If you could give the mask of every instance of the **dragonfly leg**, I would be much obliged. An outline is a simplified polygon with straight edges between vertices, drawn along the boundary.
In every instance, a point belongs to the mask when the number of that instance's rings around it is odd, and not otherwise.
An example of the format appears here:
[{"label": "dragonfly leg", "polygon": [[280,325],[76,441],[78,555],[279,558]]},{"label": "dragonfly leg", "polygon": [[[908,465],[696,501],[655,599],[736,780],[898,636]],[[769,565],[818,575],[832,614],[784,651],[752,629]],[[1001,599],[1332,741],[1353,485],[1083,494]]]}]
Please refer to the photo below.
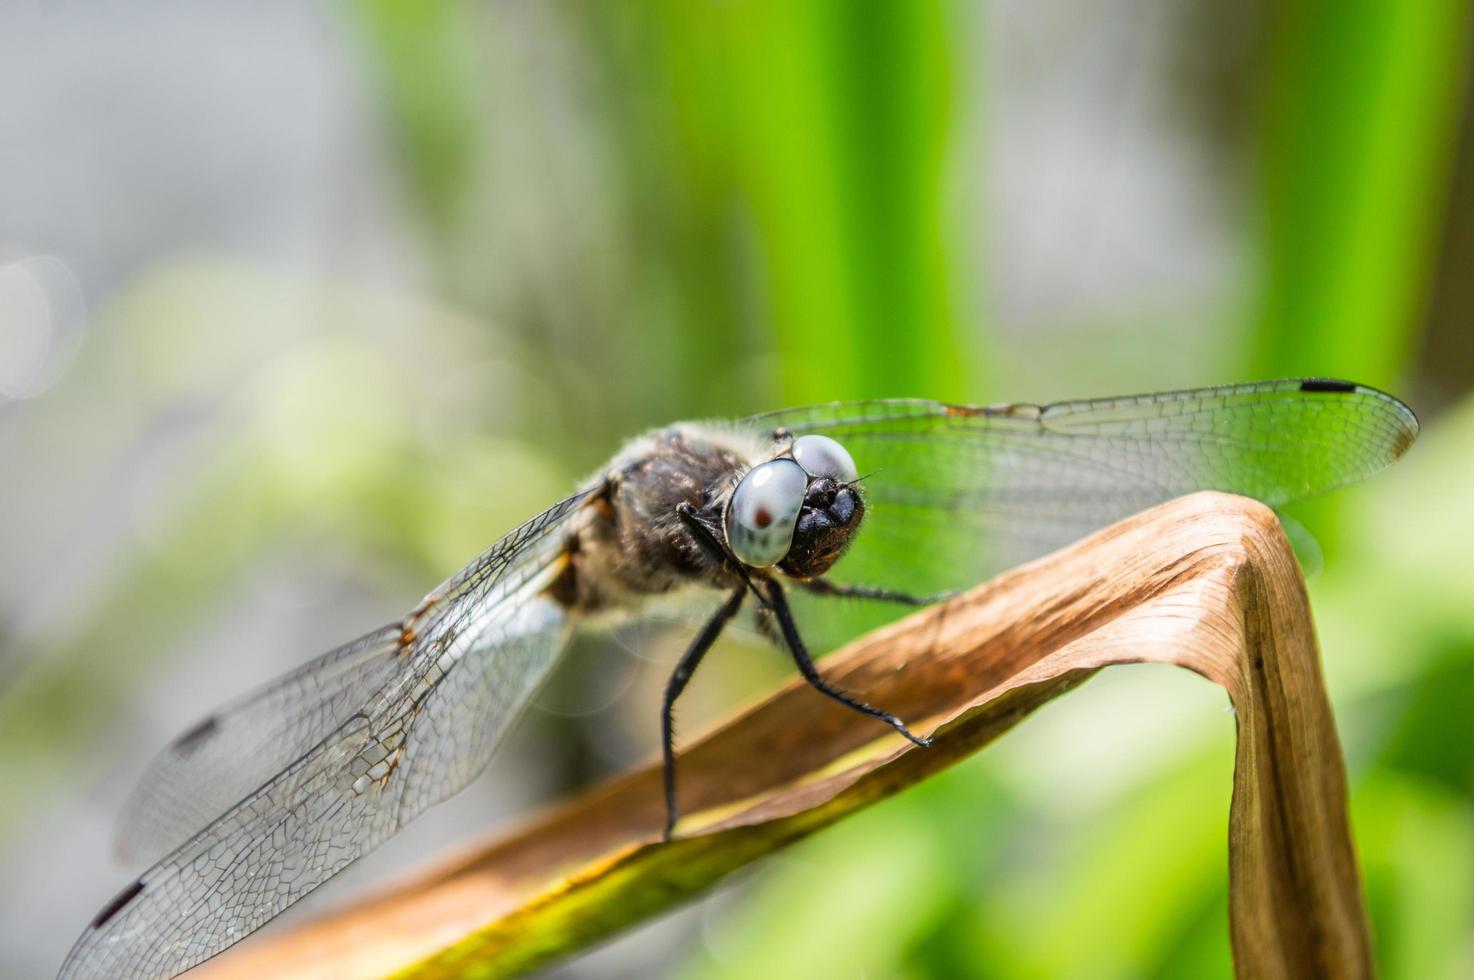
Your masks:
[{"label": "dragonfly leg", "polygon": [[693,505],[683,501],[676,508],[677,516],[696,541],[711,557],[733,572],[746,588],[751,590],[760,602],[765,601],[762,593],[758,591],[747,568],[732,552],[724,540],[699,513]]},{"label": "dragonfly leg", "polygon": [[674,705],[704,656],[741,605],[746,593],[746,586],[739,586],[719,609],[714,613],[684,652],[667,682],[662,705],[662,738],[664,787],[666,803],[666,820],[663,837],[667,840],[671,838],[678,814],[677,803],[673,716]]},{"label": "dragonfly leg", "polygon": [[897,716],[871,706],[828,684],[821,676],[803,644],[782,587],[777,581],[770,580],[765,583],[767,587],[765,598],[768,606],[776,616],[789,650],[801,674],[810,686],[829,697],[861,713],[885,722],[916,745],[924,747],[931,743],[931,739],[915,736]]},{"label": "dragonfly leg", "polygon": [[780,650],[786,649],[786,643],[778,626],[775,616],[764,600],[755,611],[754,618],[754,625],[758,633],[774,647]]},{"label": "dragonfly leg", "polygon": [[912,606],[924,606],[948,600],[958,595],[957,591],[948,591],[926,595],[914,595],[884,588],[834,583],[824,578],[816,578],[805,580],[795,580],[799,587],[818,595],[870,599]]}]

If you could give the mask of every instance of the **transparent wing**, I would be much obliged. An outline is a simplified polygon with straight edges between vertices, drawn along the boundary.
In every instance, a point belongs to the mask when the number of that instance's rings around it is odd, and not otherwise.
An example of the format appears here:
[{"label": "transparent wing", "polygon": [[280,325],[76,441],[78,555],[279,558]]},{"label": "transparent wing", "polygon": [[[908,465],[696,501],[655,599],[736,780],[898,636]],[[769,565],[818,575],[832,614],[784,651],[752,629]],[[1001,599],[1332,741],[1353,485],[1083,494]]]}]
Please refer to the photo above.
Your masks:
[{"label": "transparent wing", "polygon": [[[61,970],[61,978],[169,977],[183,971],[237,942],[380,843],[429,806],[461,788],[488,763],[496,745],[564,645],[569,629],[563,609],[542,594],[562,555],[561,527],[590,494],[571,497],[508,535],[432,594],[406,619],[331,653],[220,712],[172,745],[149,773],[163,788],[142,790],[140,813],[162,813],[195,775],[235,786],[266,768],[272,770],[212,822],[159,861],[104,908],[74,946]],[[267,745],[272,762],[239,757]],[[269,746],[273,732],[282,744]]]},{"label": "transparent wing", "polygon": [[149,767],[119,819],[115,850],[129,863],[152,862],[180,845],[208,823],[334,732],[403,669],[401,623],[393,623],[327,653],[266,686],[228,703],[175,739]]},{"label": "transparent wing", "polygon": [[917,399],[831,404],[758,416],[742,423],[761,432],[822,433],[838,440],[851,452],[862,475],[868,511],[851,551],[836,565],[831,578],[919,593],[970,586],[1005,568],[1036,557],[1150,505],[1197,490],[1216,489],[1254,497],[1275,506],[1368,477],[1397,458],[1415,439],[1419,427],[1413,413],[1396,399],[1365,386],[1330,380],[1290,380],[1044,405],[954,406]]}]

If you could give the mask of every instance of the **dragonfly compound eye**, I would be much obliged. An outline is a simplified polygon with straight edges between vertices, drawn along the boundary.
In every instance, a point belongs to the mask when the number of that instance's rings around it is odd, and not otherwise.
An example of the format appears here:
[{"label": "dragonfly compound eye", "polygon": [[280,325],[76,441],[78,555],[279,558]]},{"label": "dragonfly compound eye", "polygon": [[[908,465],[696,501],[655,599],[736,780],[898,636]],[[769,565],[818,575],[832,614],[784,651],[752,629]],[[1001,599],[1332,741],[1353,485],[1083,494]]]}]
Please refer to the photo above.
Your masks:
[{"label": "dragonfly compound eye", "polygon": [[852,483],[857,479],[858,473],[851,455],[841,444],[830,438],[820,435],[804,435],[795,440],[792,446],[792,457],[811,478],[828,477],[842,484]]},{"label": "dragonfly compound eye", "polygon": [[780,458],[756,466],[746,474],[736,488],[728,505],[725,522],[728,546],[740,560],[753,567],[767,567],[778,563],[788,554],[804,499],[809,478],[802,466],[790,459]]}]

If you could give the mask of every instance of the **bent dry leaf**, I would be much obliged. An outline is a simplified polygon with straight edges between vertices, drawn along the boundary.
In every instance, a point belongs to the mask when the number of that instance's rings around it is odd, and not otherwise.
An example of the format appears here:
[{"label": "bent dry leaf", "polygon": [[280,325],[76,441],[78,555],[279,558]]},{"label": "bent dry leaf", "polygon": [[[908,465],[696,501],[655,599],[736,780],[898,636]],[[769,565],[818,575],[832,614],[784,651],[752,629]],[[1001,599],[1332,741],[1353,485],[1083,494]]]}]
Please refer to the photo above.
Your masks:
[{"label": "bent dry leaf", "polygon": [[1347,816],[1344,764],[1325,693],[1303,581],[1273,512],[1245,498],[1207,492],[1160,505],[956,598],[861,638],[823,661],[829,679],[890,709],[936,739],[924,750],[795,682],[691,744],[681,758],[682,819],[675,840],[662,842],[663,802],[658,762],[601,785],[399,887],[206,965],[201,977],[497,977],[517,974],[573,953],[698,894],[731,871],[951,765],[1002,734],[1033,710],[1113,663],[1158,662],[1184,666],[1225,687],[1234,705],[1238,736],[1229,822],[1230,930],[1237,973],[1254,977],[1358,977],[1372,973],[1368,931]]}]

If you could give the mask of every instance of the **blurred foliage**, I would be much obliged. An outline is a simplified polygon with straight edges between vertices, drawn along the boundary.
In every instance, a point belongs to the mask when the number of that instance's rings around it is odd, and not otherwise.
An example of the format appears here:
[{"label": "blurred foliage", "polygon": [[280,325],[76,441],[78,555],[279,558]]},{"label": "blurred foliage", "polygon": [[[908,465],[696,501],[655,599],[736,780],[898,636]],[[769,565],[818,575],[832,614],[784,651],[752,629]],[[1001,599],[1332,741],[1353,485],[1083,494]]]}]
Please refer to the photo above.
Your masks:
[{"label": "blurred foliage", "polygon": [[1254,338],[1256,373],[1329,374],[1388,388],[1405,378],[1408,358],[1416,353],[1437,248],[1457,122],[1463,107],[1469,15],[1463,0],[1405,4],[1297,0],[1271,12],[1270,58],[1264,90],[1263,195],[1264,277],[1262,310]]},{"label": "blurred foliage", "polygon": [[[361,282],[309,282],[191,257],[140,273],[105,306],[74,372],[16,423],[11,435],[66,473],[106,473],[129,447],[144,446],[136,513],[94,596],[7,660],[0,698],[0,837],[15,833],[109,761],[88,753],[125,709],[132,679],[184,660],[189,638],[263,562],[291,547],[337,553],[362,585],[409,601],[648,425],[833,398],[913,394],[973,401],[1032,395],[1011,382],[1048,376],[1046,396],[1100,395],[1116,356],[1156,387],[1300,374],[1343,375],[1418,400],[1434,282],[1445,236],[1474,215],[1446,212],[1452,183],[1474,179],[1454,149],[1469,120],[1470,3],[1302,0],[1260,7],[1231,99],[1254,119],[1234,181],[1248,207],[1247,264],[1231,294],[1175,301],[1167,329],[1128,302],[1080,316],[1072,333],[1007,330],[988,301],[997,259],[1019,243],[981,240],[972,155],[1001,152],[992,101],[1013,81],[982,70],[998,44],[1034,44],[1045,75],[1062,49],[1010,35],[1016,4],[809,2],[464,4],[350,0],[336,8],[391,148],[431,299],[409,299]],[[720,903],[673,973],[684,976],[1123,977],[1228,973],[1224,855],[1232,719],[1188,679],[1141,678],[1133,685],[1094,683],[1032,719],[994,751],[799,846]],[[1462,386],[1401,466],[1372,484],[1295,511],[1324,544],[1325,563],[1309,584],[1351,772],[1354,816],[1382,970],[1390,978],[1474,974],[1474,622],[1469,461],[1474,452],[1474,367],[1437,366]],[[1179,347],[1222,354],[1184,379]],[[1057,37],[1090,12],[1070,4],[1048,20]],[[1216,45],[1208,33],[1182,36],[1193,57]],[[1134,748],[1101,758],[1120,728]],[[1468,331],[1474,309],[1438,314]],[[1192,348],[1187,327],[1222,338]]]},{"label": "blurred foliage", "polygon": [[474,59],[465,13],[458,4],[440,1],[413,3],[402,0],[360,0],[358,21],[365,29],[386,111],[403,158],[403,172],[412,180],[415,199],[428,224],[431,242],[454,241],[470,171],[474,165],[477,111],[473,94]]}]

